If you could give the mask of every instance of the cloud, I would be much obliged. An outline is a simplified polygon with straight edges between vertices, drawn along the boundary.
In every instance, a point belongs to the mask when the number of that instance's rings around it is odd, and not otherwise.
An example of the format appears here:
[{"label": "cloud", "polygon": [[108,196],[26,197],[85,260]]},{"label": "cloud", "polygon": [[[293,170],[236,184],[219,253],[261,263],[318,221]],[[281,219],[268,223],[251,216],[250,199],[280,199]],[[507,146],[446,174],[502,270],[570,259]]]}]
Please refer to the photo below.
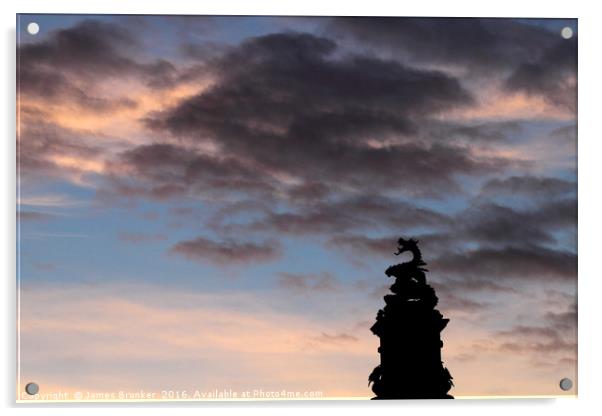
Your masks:
[{"label": "cloud", "polygon": [[207,262],[222,266],[243,264],[248,263],[257,263],[273,261],[281,256],[281,249],[279,243],[272,241],[266,241],[261,243],[245,242],[239,242],[234,240],[214,241],[201,236],[192,240],[182,241],[176,244],[171,248],[171,252],[181,255],[188,259],[202,263]]},{"label": "cloud", "polygon": [[53,218],[53,215],[37,211],[19,210],[17,213],[17,219],[21,221],[46,221]]},{"label": "cloud", "polygon": [[473,314],[484,310],[488,307],[488,303],[478,301],[452,293],[448,293],[443,296],[439,296],[440,301],[438,306],[443,312],[457,317],[462,314]]},{"label": "cloud", "polygon": [[441,72],[411,69],[396,62],[361,56],[336,56],[337,45],[329,39],[298,33],[280,33],[249,39],[214,63],[216,79],[206,90],[174,107],[147,117],[147,125],[156,132],[169,133],[179,140],[194,144],[210,142],[219,149],[220,155],[242,161],[262,173],[269,172],[271,180],[280,185],[299,185],[321,183],[325,186],[362,190],[397,189],[412,194],[428,193],[435,194],[458,187],[453,176],[459,174],[476,174],[503,169],[509,162],[502,158],[478,157],[468,147],[448,144],[444,142],[432,144],[411,140],[426,115],[433,115],[444,109],[472,104],[472,98],[455,79]]},{"label": "cloud", "polygon": [[305,274],[299,273],[279,272],[278,284],[284,288],[299,293],[309,293],[332,292],[339,290],[341,286],[340,282],[330,273],[326,272],[315,274]]},{"label": "cloud", "polygon": [[326,185],[322,183],[318,182],[307,182],[299,185],[295,185],[288,190],[288,198],[292,201],[298,203],[308,203],[322,200],[326,197],[331,193],[331,189]]},{"label": "cloud", "polygon": [[[125,26],[114,22],[103,22],[89,18],[71,27],[57,30],[51,33],[40,42],[23,44],[18,48],[19,64],[18,71],[24,70],[25,76],[49,77],[53,79],[53,74],[76,76],[85,79],[113,77],[128,75],[145,77],[149,81],[153,81],[169,75],[175,68],[167,61],[159,59],[149,63],[141,63],[134,59],[136,49],[141,45],[131,31]],[[22,84],[29,85],[27,77]],[[31,84],[38,86],[43,86],[36,83]]]},{"label": "cloud", "polygon": [[327,32],[342,40],[346,40],[402,61],[429,68],[443,67],[456,72],[462,72],[468,82],[487,78],[489,85],[493,81],[501,81],[502,88],[508,93],[523,92],[530,96],[541,97],[553,105],[574,114],[576,108],[577,36],[568,40],[561,38],[560,33],[530,22],[511,19],[470,18],[405,18],[399,17],[383,18],[356,17],[352,18],[332,18],[327,27]]},{"label": "cloud", "polygon": [[454,292],[467,293],[481,292],[483,291],[491,293],[500,293],[504,294],[517,293],[516,289],[510,286],[505,286],[493,281],[482,280],[470,278],[459,279],[455,279],[447,277],[443,278],[440,277],[432,283],[438,293],[441,293],[445,297],[448,293],[453,294]]},{"label": "cloud", "polygon": [[573,280],[577,278],[577,254],[568,251],[551,249],[538,246],[525,245],[517,247],[509,246],[495,249],[489,248],[481,248],[453,254],[444,254],[429,263],[432,269],[442,274],[450,274],[456,276],[481,277],[487,279],[504,279],[508,278],[523,279],[534,279],[546,281],[550,279]]},{"label": "cloud", "polygon": [[[470,349],[475,360],[486,360],[488,356],[495,357],[512,355],[514,362],[525,361],[523,367],[530,373],[551,371],[554,375],[559,371],[565,374],[575,374],[577,362],[577,323],[575,298],[567,293],[563,293],[564,300],[563,305],[554,305],[555,312],[546,312],[552,305],[549,293],[539,298],[538,294],[530,295],[523,314],[518,316],[513,320],[507,320],[503,323],[508,326],[503,329],[497,329],[482,337],[473,337],[474,341]],[[521,302],[517,301],[513,307],[521,309]],[[506,300],[508,305],[513,301]]]},{"label": "cloud", "polygon": [[488,196],[520,196],[528,198],[546,199],[559,197],[576,191],[576,183],[553,177],[527,176],[512,176],[505,178],[495,178],[488,181],[481,187],[481,193]]},{"label": "cloud", "polygon": [[[68,168],[86,166],[87,170],[101,171],[102,167],[96,160],[72,160],[70,152],[77,142],[80,148],[89,147],[94,154],[107,153],[107,149],[122,148],[129,141],[136,141],[141,130],[137,118],[156,107],[159,100],[162,106],[170,102],[174,96],[183,95],[187,82],[179,79],[181,74],[172,63],[160,58],[145,56],[145,50],[134,32],[128,25],[128,18],[110,21],[84,20],[70,27],[50,31],[37,41],[20,43],[17,48],[19,115],[19,134],[25,146],[37,140],[52,148],[67,144],[59,137],[59,129],[63,129],[62,136],[78,136],[75,140],[67,139],[70,146],[56,156]],[[25,171],[35,170],[55,173],[63,167],[60,163],[43,159],[35,149],[24,148],[19,157],[27,164]],[[77,177],[73,182],[82,182],[82,178]]]},{"label": "cloud", "polygon": [[[377,211],[373,211],[374,217],[384,230],[397,229],[397,234],[383,237],[373,237],[342,232],[328,238],[327,246],[342,249],[359,256],[389,256],[399,235],[410,233],[420,241],[422,250],[434,259],[438,254],[460,252],[472,246],[497,247],[506,247],[510,245],[523,247],[557,243],[555,232],[572,230],[576,228],[577,209],[576,200],[570,197],[553,198],[560,187],[563,191],[574,191],[574,185],[569,182],[547,178],[514,177],[507,180],[492,180],[485,184],[486,193],[495,192],[491,189],[505,189],[495,194],[504,195],[507,189],[509,195],[515,196],[521,193],[517,186],[525,193],[538,184],[542,184],[543,189],[532,190],[534,194],[539,194],[533,206],[515,208],[499,204],[477,197],[471,205],[453,215],[443,215],[427,210],[423,211],[414,206],[405,206],[396,202],[388,206],[383,205],[381,215],[375,215]],[[413,232],[412,229],[428,226],[436,231]],[[361,209],[357,213],[369,211]],[[375,229],[378,225],[373,225],[370,229]],[[334,229],[330,232],[341,231]]]},{"label": "cloud", "polygon": [[[450,217],[447,224],[433,227],[438,231],[427,233],[414,233],[401,229],[397,235],[374,237],[347,233],[334,235],[327,240],[327,247],[342,250],[352,261],[367,264],[376,257],[383,257],[395,262],[404,261],[393,257],[396,239],[403,235],[415,237],[419,240],[430,274],[429,279],[439,295],[442,310],[453,310],[455,314],[482,312],[492,309],[490,302],[482,300],[482,292],[494,298],[505,297],[517,292],[513,286],[519,281],[530,282],[568,282],[577,278],[577,256],[575,252],[557,245],[555,232],[573,230],[576,226],[576,212],[575,201],[571,199],[550,200],[528,209],[514,209],[493,204],[483,204],[477,205]],[[382,297],[382,290],[376,294]]]},{"label": "cloud", "polygon": [[84,109],[98,113],[108,113],[118,111],[125,108],[136,108],[137,102],[129,98],[123,97],[110,98],[95,96],[85,91],[85,87],[80,87],[71,81],[68,76],[57,72],[44,72],[36,70],[35,67],[27,66],[24,62],[19,70],[19,93],[36,100],[53,101],[55,105],[59,102],[64,103],[68,103]]},{"label": "cloud", "polygon": [[328,31],[343,39],[347,38],[371,48],[397,53],[403,59],[427,65],[431,64],[451,64],[478,69],[482,76],[490,71],[511,66],[516,62],[522,62],[541,55],[541,51],[551,47],[559,35],[541,27],[509,19],[473,18],[438,18],[394,17],[377,18],[367,17],[342,17],[330,19]]},{"label": "cloud", "polygon": [[36,178],[56,177],[77,181],[80,174],[97,173],[103,170],[102,158],[104,151],[102,147],[83,140],[81,136],[89,136],[89,132],[79,132],[44,121],[42,117],[33,117],[25,116],[22,120],[17,144],[18,152],[18,171],[25,179]]},{"label": "cloud", "polygon": [[567,311],[561,312],[548,312],[545,316],[546,320],[554,327],[566,331],[576,331],[577,315],[577,305],[576,300]]},{"label": "cloud", "polygon": [[113,182],[107,190],[126,196],[131,194],[160,199],[169,198],[174,195],[196,194],[208,197],[212,195],[226,195],[230,192],[259,193],[269,193],[273,191],[269,175],[245,161],[235,157],[227,156],[209,155],[198,149],[166,143],[154,143],[152,144],[136,146],[122,153],[108,164],[114,173]]},{"label": "cloud", "polygon": [[[498,331],[495,335],[507,340],[500,342],[499,349],[503,351],[523,352],[534,352],[540,354],[545,357],[551,353],[566,353],[575,354],[577,349],[577,343],[575,335],[576,323],[576,316],[571,317],[570,327],[573,331],[569,330],[565,327],[558,327],[554,326],[551,320],[547,326],[537,326],[517,325],[508,330]],[[561,357],[565,359],[569,357]]]},{"label": "cloud", "polygon": [[506,88],[512,91],[522,91],[530,95],[541,96],[554,105],[565,108],[572,113],[576,113],[577,97],[577,36],[570,39],[559,39],[540,56],[527,60],[519,65],[506,81]]},{"label": "cloud", "polygon": [[331,202],[320,202],[306,206],[302,206],[295,211],[282,213],[272,212],[263,218],[249,224],[246,228],[253,230],[270,230],[289,234],[334,233],[357,229],[388,229],[392,227],[410,229],[422,226],[447,224],[449,220],[447,216],[426,208],[422,208],[390,198],[373,195],[358,197]]},{"label": "cloud", "polygon": [[455,225],[458,237],[470,241],[499,245],[510,244],[525,245],[529,244],[552,243],[556,242],[553,232],[558,230],[576,228],[577,208],[575,199],[570,198],[542,203],[532,208],[522,209],[516,209],[494,203],[477,203],[457,215]]},{"label": "cloud", "polygon": [[[400,228],[396,234],[392,234],[384,237],[369,237],[364,235],[347,233],[334,235],[327,240],[326,245],[330,247],[345,251],[355,257],[369,257],[374,256],[383,257],[391,259],[393,254],[396,250],[398,240],[400,236],[409,235],[418,240],[422,251],[427,262],[432,258],[436,257],[437,253],[449,251],[459,244],[464,242],[454,228],[455,217],[450,216],[445,223],[441,223],[430,228],[440,229],[441,232],[416,233]],[[403,261],[402,259],[394,258],[398,261]]]}]

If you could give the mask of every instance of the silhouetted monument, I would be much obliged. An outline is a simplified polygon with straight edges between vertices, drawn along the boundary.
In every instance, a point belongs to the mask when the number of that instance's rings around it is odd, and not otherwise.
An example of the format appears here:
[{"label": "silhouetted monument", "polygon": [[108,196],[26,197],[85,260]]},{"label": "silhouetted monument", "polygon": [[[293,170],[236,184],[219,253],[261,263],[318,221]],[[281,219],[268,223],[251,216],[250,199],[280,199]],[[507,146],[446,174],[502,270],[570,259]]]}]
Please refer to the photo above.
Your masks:
[{"label": "silhouetted monument", "polygon": [[449,372],[443,365],[441,358],[441,350],[443,343],[439,335],[449,322],[435,309],[438,299],[433,288],[426,283],[424,262],[416,240],[399,238],[397,255],[409,251],[414,255],[411,261],[391,266],[385,272],[387,276],[396,278],[390,289],[393,293],[384,296],[386,306],[378,312],[375,323],[370,330],[380,338],[380,363],[369,376],[369,385],[373,382],[372,389],[376,395],[375,399],[433,399],[454,398],[447,393],[453,385],[452,378]]}]

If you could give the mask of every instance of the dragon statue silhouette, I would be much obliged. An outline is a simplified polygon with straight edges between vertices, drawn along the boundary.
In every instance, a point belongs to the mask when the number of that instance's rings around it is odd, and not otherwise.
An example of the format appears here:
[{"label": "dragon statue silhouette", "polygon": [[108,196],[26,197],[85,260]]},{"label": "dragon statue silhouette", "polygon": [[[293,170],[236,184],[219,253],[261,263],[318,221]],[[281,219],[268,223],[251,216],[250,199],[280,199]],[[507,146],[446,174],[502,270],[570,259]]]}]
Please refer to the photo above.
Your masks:
[{"label": "dragon statue silhouette", "polygon": [[449,322],[435,309],[438,299],[433,288],[426,283],[426,264],[423,259],[417,240],[400,238],[395,256],[407,252],[412,252],[412,260],[388,267],[384,273],[389,277],[394,277],[395,281],[390,288],[392,293],[384,296],[386,306],[378,311],[375,324],[371,327],[371,331],[380,338],[380,364],[373,370],[368,379],[376,396],[374,399],[419,399],[454,398],[448,394],[453,384],[451,375],[441,360],[441,350],[443,343],[439,335]]}]

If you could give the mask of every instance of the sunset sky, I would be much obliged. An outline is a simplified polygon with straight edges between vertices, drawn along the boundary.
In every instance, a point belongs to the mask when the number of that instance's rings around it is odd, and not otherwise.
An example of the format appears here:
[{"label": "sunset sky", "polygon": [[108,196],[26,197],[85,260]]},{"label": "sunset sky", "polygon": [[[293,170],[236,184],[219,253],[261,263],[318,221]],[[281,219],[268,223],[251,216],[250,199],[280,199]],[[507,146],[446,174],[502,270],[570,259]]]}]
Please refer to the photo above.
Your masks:
[{"label": "sunset sky", "polygon": [[[453,396],[576,394],[558,389],[561,377],[576,379],[577,189],[577,20],[389,18],[19,15],[17,28],[18,142],[18,270],[20,282],[20,384],[36,381],[44,392],[97,392],[183,390],[256,390],[319,391],[328,397],[372,397],[367,378],[378,361],[378,339],[369,330],[391,282],[383,271],[397,261],[395,241],[401,236],[418,238],[443,315],[452,321],[443,332],[443,360],[454,378]],[[26,33],[30,21],[41,25],[37,36]],[[560,36],[564,26],[574,31],[570,40]]]}]

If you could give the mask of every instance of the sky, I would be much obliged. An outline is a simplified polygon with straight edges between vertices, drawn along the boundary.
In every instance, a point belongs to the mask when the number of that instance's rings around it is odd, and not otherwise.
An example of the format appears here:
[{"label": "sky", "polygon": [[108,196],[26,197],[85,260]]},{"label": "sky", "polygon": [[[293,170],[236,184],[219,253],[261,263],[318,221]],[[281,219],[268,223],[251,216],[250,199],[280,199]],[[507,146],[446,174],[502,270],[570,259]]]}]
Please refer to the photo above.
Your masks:
[{"label": "sky", "polygon": [[[418,238],[429,273],[426,280],[437,290],[439,310],[451,321],[442,333],[444,362],[454,378],[453,396],[508,396],[576,394],[558,389],[561,377],[577,378],[577,107],[577,21],[573,19],[492,19],[64,15],[19,15],[17,51],[19,355],[18,386],[34,380],[51,400],[57,392],[105,395],[140,392],[251,391],[256,397],[283,391],[334,397],[372,397],[366,378],[379,362],[378,339],[369,330],[391,282],[383,270],[401,260],[393,255],[398,237]],[[31,36],[25,28],[30,21],[40,24],[40,33]],[[570,40],[560,36],[564,26],[573,29]]]}]

